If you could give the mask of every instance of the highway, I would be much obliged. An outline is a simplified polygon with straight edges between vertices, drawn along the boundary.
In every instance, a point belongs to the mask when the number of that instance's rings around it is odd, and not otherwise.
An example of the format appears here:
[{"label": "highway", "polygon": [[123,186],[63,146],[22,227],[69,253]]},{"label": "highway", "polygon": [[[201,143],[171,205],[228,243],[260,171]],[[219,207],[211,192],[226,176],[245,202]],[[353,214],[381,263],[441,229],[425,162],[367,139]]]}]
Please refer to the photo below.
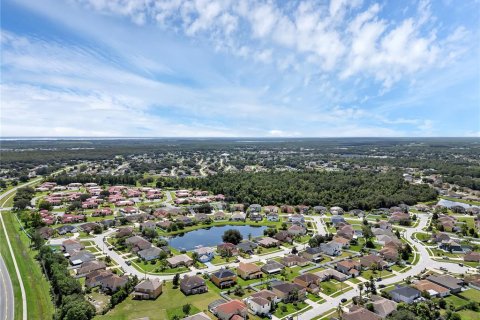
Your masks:
[{"label": "highway", "polygon": [[0,258],[0,320],[7,320],[14,319],[14,301],[13,288],[11,280],[6,266],[1,255]]}]

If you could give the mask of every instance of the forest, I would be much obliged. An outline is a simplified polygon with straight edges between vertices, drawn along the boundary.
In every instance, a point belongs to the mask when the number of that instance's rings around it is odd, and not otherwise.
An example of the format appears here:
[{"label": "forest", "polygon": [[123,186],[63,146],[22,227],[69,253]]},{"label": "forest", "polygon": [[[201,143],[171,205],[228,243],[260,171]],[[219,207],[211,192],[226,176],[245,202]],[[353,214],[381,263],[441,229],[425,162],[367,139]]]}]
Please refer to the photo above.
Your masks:
[{"label": "forest", "polygon": [[427,185],[412,185],[404,181],[401,174],[397,172],[376,173],[357,171],[323,172],[302,172],[228,173],[220,174],[199,179],[185,178],[163,178],[157,181],[157,185],[165,187],[202,189],[211,191],[215,194],[224,194],[228,202],[236,202],[249,204],[256,203],[263,205],[276,205],[287,204],[294,205],[303,204],[313,206],[319,205],[328,206],[339,206],[347,210],[356,209],[370,210],[376,208],[389,207],[403,203],[410,205],[420,202],[435,200],[437,196],[436,191]]}]

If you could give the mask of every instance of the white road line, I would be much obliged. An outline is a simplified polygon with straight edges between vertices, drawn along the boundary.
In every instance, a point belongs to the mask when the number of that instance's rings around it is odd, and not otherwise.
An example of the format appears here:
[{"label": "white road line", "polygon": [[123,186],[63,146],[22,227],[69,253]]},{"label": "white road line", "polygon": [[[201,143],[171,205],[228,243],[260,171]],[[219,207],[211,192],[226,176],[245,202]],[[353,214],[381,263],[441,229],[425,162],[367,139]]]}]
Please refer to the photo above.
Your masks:
[{"label": "white road line", "polygon": [[[5,304],[5,318],[3,319],[7,320],[8,314],[8,296],[7,287],[4,274],[5,273],[1,272],[0,273],[2,280],[4,290]],[[13,319],[14,317],[14,307],[12,311]],[[6,269],[6,264],[4,269],[5,271]],[[3,262],[3,259],[2,260]]]},{"label": "white road line", "polygon": [[9,248],[14,264],[15,269],[20,286],[22,298],[22,307],[23,311],[22,318],[23,320],[27,320],[27,310],[26,295],[22,277],[21,276],[15,256],[11,244],[4,222],[3,217],[3,213],[0,212],[0,220],[2,224],[5,234],[7,240],[7,244]]}]

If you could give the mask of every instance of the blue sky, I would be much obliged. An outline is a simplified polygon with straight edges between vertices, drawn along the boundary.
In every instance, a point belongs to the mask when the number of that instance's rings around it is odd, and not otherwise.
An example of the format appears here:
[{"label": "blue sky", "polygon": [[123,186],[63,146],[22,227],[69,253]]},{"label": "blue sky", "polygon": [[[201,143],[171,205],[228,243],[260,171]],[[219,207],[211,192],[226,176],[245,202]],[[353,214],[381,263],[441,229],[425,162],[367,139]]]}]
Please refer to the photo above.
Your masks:
[{"label": "blue sky", "polygon": [[351,136],[480,136],[480,0],[392,1],[341,0],[305,1],[133,0],[4,0],[1,12],[1,136],[186,136],[190,137],[225,136],[285,137],[296,136],[322,137]]}]

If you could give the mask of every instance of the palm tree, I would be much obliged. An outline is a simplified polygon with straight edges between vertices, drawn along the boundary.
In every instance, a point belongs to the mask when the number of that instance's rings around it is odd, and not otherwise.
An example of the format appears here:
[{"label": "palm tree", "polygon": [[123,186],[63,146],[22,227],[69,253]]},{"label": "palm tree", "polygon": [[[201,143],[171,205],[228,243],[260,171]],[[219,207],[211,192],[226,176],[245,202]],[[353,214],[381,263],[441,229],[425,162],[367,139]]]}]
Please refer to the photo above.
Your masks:
[{"label": "palm tree", "polygon": [[361,283],[359,284],[358,285],[359,293],[360,297],[360,301],[362,301],[362,290],[364,289],[364,285]]}]

